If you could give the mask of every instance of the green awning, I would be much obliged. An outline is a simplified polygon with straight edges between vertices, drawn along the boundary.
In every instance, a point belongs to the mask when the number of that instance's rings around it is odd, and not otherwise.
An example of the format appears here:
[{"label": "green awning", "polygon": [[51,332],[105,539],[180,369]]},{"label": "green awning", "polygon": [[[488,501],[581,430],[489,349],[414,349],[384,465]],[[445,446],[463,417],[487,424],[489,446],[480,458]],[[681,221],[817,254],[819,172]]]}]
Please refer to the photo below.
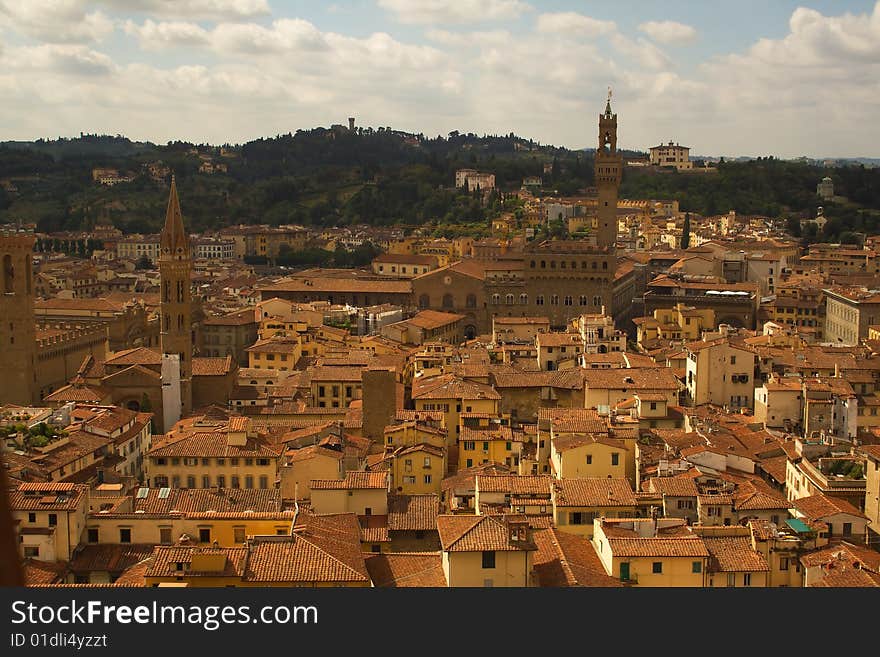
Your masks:
[{"label": "green awning", "polygon": [[785,522],[791,529],[797,533],[808,533],[812,531],[809,526],[805,524],[802,520],[798,519],[787,519]]}]

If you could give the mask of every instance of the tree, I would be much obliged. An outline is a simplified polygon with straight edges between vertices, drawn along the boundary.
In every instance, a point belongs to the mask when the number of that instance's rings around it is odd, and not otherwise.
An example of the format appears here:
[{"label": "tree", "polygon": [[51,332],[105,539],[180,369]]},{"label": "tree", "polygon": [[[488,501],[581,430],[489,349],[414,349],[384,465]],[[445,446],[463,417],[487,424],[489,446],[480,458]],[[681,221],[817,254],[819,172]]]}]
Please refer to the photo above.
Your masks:
[{"label": "tree", "polygon": [[689,247],[690,239],[691,222],[690,221],[690,214],[688,211],[685,215],[684,223],[682,232],[681,245],[681,249],[685,250]]},{"label": "tree", "polygon": [[153,264],[150,258],[145,254],[144,254],[136,261],[135,266],[135,270],[144,270],[153,268]]}]

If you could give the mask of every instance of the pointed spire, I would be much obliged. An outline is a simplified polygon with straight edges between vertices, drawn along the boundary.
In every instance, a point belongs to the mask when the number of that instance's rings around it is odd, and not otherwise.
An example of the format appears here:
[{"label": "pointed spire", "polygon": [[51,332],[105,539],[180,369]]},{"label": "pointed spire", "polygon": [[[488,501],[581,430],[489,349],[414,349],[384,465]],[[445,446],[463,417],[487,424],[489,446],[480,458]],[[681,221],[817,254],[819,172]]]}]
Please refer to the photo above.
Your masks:
[{"label": "pointed spire", "polygon": [[606,104],[605,115],[610,117],[612,114],[611,104],[610,106],[612,95],[612,90],[610,86],[608,88],[607,102]]},{"label": "pointed spire", "polygon": [[172,175],[170,191],[166,214],[165,224],[161,233],[161,249],[163,253],[177,254],[179,248],[181,256],[189,253],[189,245],[182,218],[176,185],[175,177]]}]

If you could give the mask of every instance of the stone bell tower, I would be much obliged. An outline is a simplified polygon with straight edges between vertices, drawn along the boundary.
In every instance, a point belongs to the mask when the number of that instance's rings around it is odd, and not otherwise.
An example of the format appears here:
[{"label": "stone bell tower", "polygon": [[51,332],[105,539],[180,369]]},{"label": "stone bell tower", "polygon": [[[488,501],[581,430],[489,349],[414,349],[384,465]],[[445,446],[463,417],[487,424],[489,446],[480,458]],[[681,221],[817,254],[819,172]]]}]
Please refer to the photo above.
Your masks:
[{"label": "stone bell tower", "polygon": [[599,135],[598,146],[595,157],[595,181],[598,192],[598,217],[597,246],[606,247],[613,252],[615,248],[617,233],[617,210],[618,190],[621,182],[622,170],[622,159],[617,150],[617,115],[611,111],[611,90],[609,89],[605,112],[599,115]]},{"label": "stone bell tower", "polygon": [[[180,406],[182,415],[188,415],[192,409],[192,391],[191,387],[193,342],[191,327],[191,252],[189,240],[185,231],[174,177],[172,177],[165,222],[160,239],[160,253],[158,262],[161,281],[160,314],[160,342],[163,355],[179,357]],[[167,368],[163,362],[163,374]]]},{"label": "stone bell tower", "polygon": [[36,376],[36,343],[32,259],[35,237],[32,232],[12,229],[5,229],[0,232],[0,367],[2,371],[0,378],[0,403],[31,405],[39,400]]}]

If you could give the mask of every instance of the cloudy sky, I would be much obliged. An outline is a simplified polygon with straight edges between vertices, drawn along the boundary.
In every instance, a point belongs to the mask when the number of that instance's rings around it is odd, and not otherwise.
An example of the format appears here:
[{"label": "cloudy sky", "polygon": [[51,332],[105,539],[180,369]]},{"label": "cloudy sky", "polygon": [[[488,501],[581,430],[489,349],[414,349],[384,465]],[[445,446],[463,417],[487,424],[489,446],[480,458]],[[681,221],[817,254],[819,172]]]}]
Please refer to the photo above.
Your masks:
[{"label": "cloudy sky", "polygon": [[50,138],[98,132],[160,142],[178,138],[197,142],[232,143],[355,119],[359,125],[392,127],[433,136],[451,131],[518,135],[572,148],[593,146],[597,113],[603,109],[608,86],[612,86],[622,147],[643,149],[671,139],[690,146],[695,154],[839,157],[880,155],[880,1],[870,0],[625,0],[339,0],[335,3],[310,0],[0,0],[0,139]]}]

